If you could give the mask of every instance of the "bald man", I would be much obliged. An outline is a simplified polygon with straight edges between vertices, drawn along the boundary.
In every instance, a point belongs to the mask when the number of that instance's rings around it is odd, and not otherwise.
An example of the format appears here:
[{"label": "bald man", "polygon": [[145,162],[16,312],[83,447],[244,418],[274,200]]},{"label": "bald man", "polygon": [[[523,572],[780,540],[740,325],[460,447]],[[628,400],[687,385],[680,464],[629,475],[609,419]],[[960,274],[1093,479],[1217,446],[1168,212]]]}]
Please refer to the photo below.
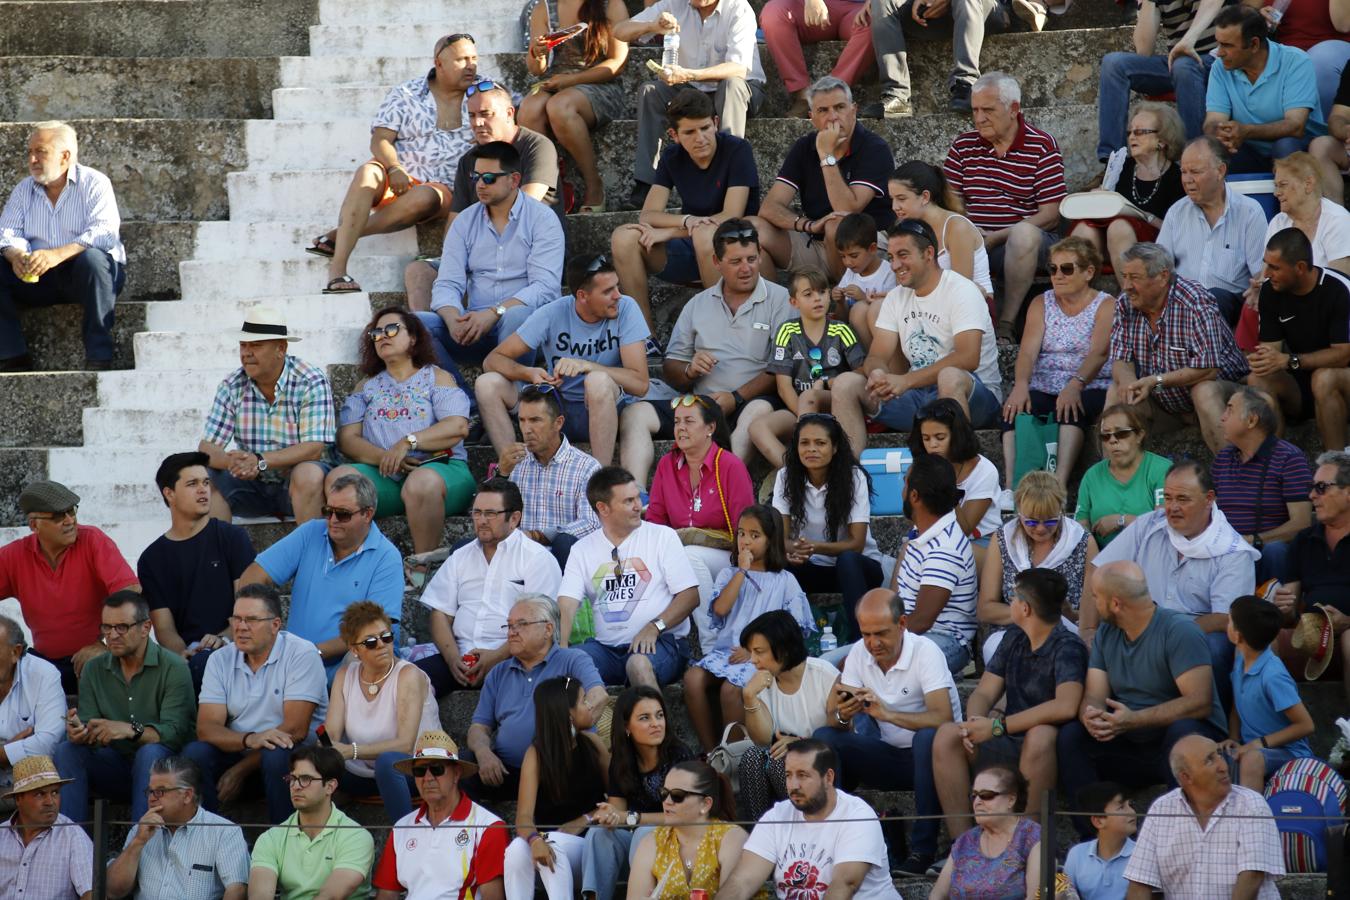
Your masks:
[{"label": "bald man", "polygon": [[1179,786],[1158,798],[1150,807],[1124,875],[1129,883],[1126,900],[1150,900],[1156,890],[1168,897],[1243,898],[1274,900],[1280,896],[1274,880],[1285,873],[1281,840],[1269,807],[1261,794],[1230,782],[1227,761],[1214,741],[1200,735],[1190,735],[1177,741],[1169,753],[1169,766]]},{"label": "bald man", "polygon": [[[1118,560],[1094,571],[1092,587],[1100,624],[1091,651],[1079,718],[1062,726],[1056,739],[1061,781],[1065,796],[1075,797],[1085,785],[1106,778],[1135,787],[1176,782],[1168,765],[1168,754],[1181,738],[1196,733],[1221,740],[1227,735],[1204,635],[1188,615],[1159,607],[1150,596],[1143,570],[1134,562]],[[1085,839],[1092,837],[1089,822],[1074,820]]]}]

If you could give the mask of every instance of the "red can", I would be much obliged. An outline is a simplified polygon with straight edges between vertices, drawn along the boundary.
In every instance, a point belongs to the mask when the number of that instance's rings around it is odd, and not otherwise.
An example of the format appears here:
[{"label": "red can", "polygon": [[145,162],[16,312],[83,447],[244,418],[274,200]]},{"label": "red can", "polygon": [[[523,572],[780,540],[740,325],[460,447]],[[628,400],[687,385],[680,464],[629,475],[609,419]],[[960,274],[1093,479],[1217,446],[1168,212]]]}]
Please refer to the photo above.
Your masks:
[{"label": "red can", "polygon": [[709,900],[709,896],[707,891],[702,889],[691,889],[689,896],[689,900]]},{"label": "red can", "polygon": [[462,659],[462,663],[467,667],[473,667],[479,662],[480,656],[478,653],[474,652],[463,654]]}]

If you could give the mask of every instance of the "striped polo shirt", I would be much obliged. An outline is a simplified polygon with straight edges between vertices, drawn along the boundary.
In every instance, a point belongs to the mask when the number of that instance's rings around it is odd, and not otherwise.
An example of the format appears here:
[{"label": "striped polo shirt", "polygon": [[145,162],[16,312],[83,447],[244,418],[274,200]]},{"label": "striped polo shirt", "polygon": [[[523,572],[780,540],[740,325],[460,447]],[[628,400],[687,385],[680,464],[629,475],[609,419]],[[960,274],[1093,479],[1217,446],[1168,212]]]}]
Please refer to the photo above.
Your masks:
[{"label": "striped polo shirt", "polygon": [[[1156,0],[1155,5],[1159,15],[1162,29],[1169,51],[1184,36],[1201,4],[1200,0]],[[1215,27],[1212,23],[1201,32],[1195,43],[1195,50],[1202,55],[1208,52],[1216,46]],[[1224,5],[1233,5],[1231,0],[1225,0]]]},{"label": "striped polo shirt", "polygon": [[999,156],[991,144],[974,131],[963,133],[954,139],[944,163],[944,172],[951,185],[964,199],[967,217],[980,229],[990,231],[1008,228],[1036,213],[1041,204],[1060,202],[1066,195],[1063,158],[1057,143],[1050,134],[1027,124],[1019,112],[1017,135],[1005,155]]},{"label": "striped polo shirt", "polygon": [[912,538],[904,551],[897,583],[897,591],[904,603],[907,615],[914,612],[919,591],[923,586],[932,586],[950,590],[950,597],[933,624],[932,630],[943,631],[953,635],[964,644],[973,640],[976,629],[976,573],[971,544],[957,522],[955,510],[943,516],[921,534]]},{"label": "striped polo shirt", "polygon": [[1215,483],[1217,504],[1230,524],[1239,534],[1248,535],[1271,530],[1289,521],[1287,503],[1308,502],[1311,483],[1311,469],[1304,452],[1291,443],[1271,435],[1261,445],[1251,459],[1244,462],[1238,449],[1230,444],[1219,451],[1212,465],[1212,475]]}]

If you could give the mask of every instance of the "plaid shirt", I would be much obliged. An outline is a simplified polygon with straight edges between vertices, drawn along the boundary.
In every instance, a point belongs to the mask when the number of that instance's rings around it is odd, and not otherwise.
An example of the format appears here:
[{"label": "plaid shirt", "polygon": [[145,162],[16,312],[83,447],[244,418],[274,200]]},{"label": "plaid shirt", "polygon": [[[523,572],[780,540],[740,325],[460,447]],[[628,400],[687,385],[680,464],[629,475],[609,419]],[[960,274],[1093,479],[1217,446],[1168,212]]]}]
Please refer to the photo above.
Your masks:
[{"label": "plaid shirt", "polygon": [[58,815],[54,826],[43,831],[25,846],[19,835],[16,815],[0,826],[0,873],[10,873],[0,878],[0,900],[74,900],[92,889],[94,847],[84,830],[64,815]]},{"label": "plaid shirt", "polygon": [[[1219,380],[1238,381],[1249,372],[1249,366],[1237,345],[1232,331],[1223,320],[1213,300],[1200,283],[1175,276],[1168,292],[1156,332],[1145,314],[1133,308],[1124,292],[1117,299],[1110,344],[1110,359],[1132,362],[1138,378],[1166,373],[1186,368],[1217,369]],[[1164,409],[1174,413],[1189,412],[1193,409],[1189,387],[1183,386],[1156,387],[1151,394]]]},{"label": "plaid shirt", "polygon": [[224,448],[233,440],[237,447],[245,452],[260,453],[282,449],[304,442],[320,442],[331,446],[335,439],[335,413],[330,385],[322,370],[288,354],[275,390],[275,401],[270,405],[242,367],[220,383],[207,419],[203,439]]},{"label": "plaid shirt", "polygon": [[601,468],[599,462],[588,454],[571,446],[567,438],[563,435],[561,445],[547,465],[541,465],[532,453],[527,453],[511,472],[510,479],[520,488],[525,504],[521,525],[522,529],[567,534],[580,538],[599,528],[600,524],[586,497],[586,486],[591,476]]}]

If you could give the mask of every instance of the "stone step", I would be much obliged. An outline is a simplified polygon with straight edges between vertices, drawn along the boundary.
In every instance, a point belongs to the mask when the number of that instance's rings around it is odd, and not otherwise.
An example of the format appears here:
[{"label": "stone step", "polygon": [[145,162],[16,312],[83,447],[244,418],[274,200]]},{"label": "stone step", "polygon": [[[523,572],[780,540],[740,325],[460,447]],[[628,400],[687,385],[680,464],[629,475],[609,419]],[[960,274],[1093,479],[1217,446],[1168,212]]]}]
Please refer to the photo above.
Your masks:
[{"label": "stone step", "polygon": [[[237,260],[242,256],[252,259],[271,260],[320,259],[304,250],[313,243],[314,237],[332,228],[337,215],[335,210],[329,219],[273,222],[251,222],[233,221],[196,223],[191,253],[183,260],[193,262]],[[364,236],[356,246],[353,256],[413,256],[417,250],[416,231],[405,230],[398,233]]]},{"label": "stone step", "polygon": [[[136,368],[143,370],[161,370],[176,371],[182,368],[184,361],[190,360],[195,367],[225,367],[238,362],[238,343],[235,334],[223,331],[207,333],[140,332],[134,336]],[[315,364],[356,361],[359,331],[358,326],[334,326],[306,338],[304,357]]]},{"label": "stone step", "polygon": [[[327,270],[328,260],[296,250],[291,244],[291,258],[248,259],[242,267],[238,259],[187,260],[179,264],[183,299],[208,303],[219,300],[227,301],[271,295],[287,298],[296,294],[318,294],[328,282]],[[385,256],[365,255],[351,258],[347,272],[366,290],[401,290],[403,286],[403,269],[411,258],[411,254],[405,256]],[[248,251],[244,249],[239,256],[248,257]],[[285,307],[289,310],[289,298]]]},{"label": "stone step", "polygon": [[352,176],[350,168],[313,168],[300,171],[251,171],[233,172],[226,176],[226,187],[229,198],[230,218],[234,221],[285,221],[300,218],[321,220],[326,216],[335,218]]},{"label": "stone step", "polygon": [[[427,0],[415,4],[402,0],[318,0],[319,22],[323,24],[350,25],[378,25],[395,22],[401,25],[426,23],[439,26],[444,34],[450,23],[473,21],[474,15],[481,12],[482,7],[471,0]],[[500,17],[506,19],[519,12],[511,13],[512,3],[502,7]],[[464,28],[473,32],[477,38],[479,28]]]},{"label": "stone step", "polygon": [[[185,450],[194,449],[200,439],[211,398],[206,396],[199,398],[185,398],[186,405],[171,409],[101,408],[88,408],[83,411],[84,443],[85,448],[103,448],[137,446],[177,446]],[[153,480],[153,470],[142,473]]]},{"label": "stone step", "polygon": [[0,374],[0,408],[5,410],[5,427],[0,429],[0,446],[53,446],[77,444],[82,440],[82,409],[97,402],[97,374],[90,372],[31,372]]},{"label": "stone step", "polygon": [[[409,24],[367,23],[345,23],[313,25],[309,28],[309,51],[312,56],[379,56],[402,55],[423,50],[429,58],[437,40],[454,29],[453,25],[442,22],[414,22]],[[479,53],[524,51],[524,40],[516,12],[491,16],[487,21],[477,21],[471,29]],[[461,22],[467,25],[467,16]]]},{"label": "stone step", "polygon": [[[19,318],[35,368],[40,371],[78,371],[84,368],[84,350],[82,340],[82,309],[77,305],[63,304],[49,307],[19,307]],[[144,328],[146,303],[120,300],[116,305],[113,333],[114,347],[113,368],[131,368],[133,364],[133,335]]]},{"label": "stone step", "polygon": [[[97,373],[96,400],[98,408],[107,410],[130,409],[171,411],[183,407],[185,398],[198,402],[195,398],[204,398],[208,405],[220,382],[238,367],[237,358],[234,367],[180,369],[174,371],[171,378],[155,377],[145,372],[134,370]],[[101,475],[108,480],[122,480],[122,473],[99,464],[98,469]],[[163,305],[190,307],[189,303]],[[72,448],[71,453],[84,448]],[[82,466],[92,460],[82,460]]]},{"label": "stone step", "polygon": [[257,305],[268,304],[285,310],[289,327],[303,341],[292,345],[295,352],[304,352],[301,348],[309,344],[304,339],[335,325],[360,328],[368,321],[370,314],[369,295],[362,293],[332,295],[314,294],[298,294],[265,298],[234,298],[224,297],[207,300],[180,301],[151,304],[147,311],[146,329],[153,332],[198,331],[218,330],[224,333],[236,333],[247,311]]}]

